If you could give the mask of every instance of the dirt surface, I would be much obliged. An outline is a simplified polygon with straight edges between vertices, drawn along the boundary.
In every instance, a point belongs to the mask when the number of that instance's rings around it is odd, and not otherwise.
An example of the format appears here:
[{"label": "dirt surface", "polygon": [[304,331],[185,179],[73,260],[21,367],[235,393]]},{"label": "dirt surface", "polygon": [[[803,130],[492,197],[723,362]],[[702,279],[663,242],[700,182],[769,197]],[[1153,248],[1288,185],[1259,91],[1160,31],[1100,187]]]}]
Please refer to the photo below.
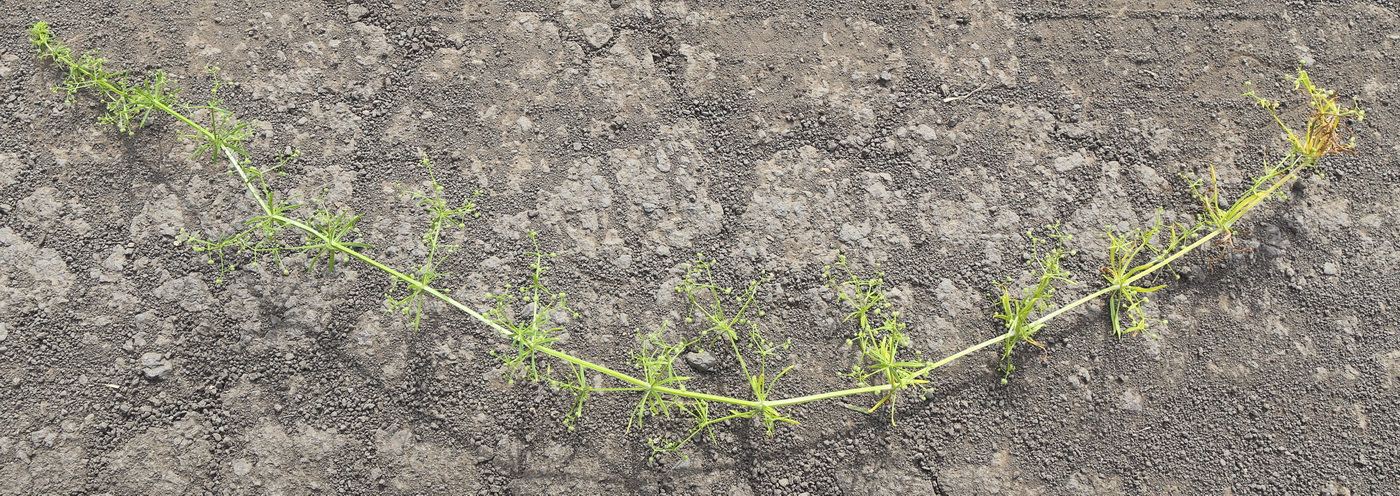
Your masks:
[{"label": "dirt surface", "polygon": [[[0,50],[0,457],[0,494],[327,494],[1400,494],[1400,334],[1393,295],[1400,265],[1400,142],[1392,102],[1400,97],[1400,16],[1392,2],[761,2],[533,1],[324,3],[318,1],[5,2]],[[597,393],[574,431],[559,422],[571,398],[544,385],[506,383],[493,353],[508,344],[471,319],[432,304],[419,333],[383,310],[384,275],[351,263],[329,276],[248,267],[217,284],[217,271],[176,240],[182,230],[228,234],[257,208],[221,166],[192,161],[179,124],[165,117],[131,137],[94,124],[101,111],[89,95],[65,105],[56,66],[36,59],[23,31],[42,19],[77,50],[101,48],[113,67],[170,71],[193,99],[207,91],[206,65],[223,68],[225,104],[257,128],[252,150],[260,164],[291,148],[303,154],[273,185],[365,215],[359,239],[377,246],[367,252],[400,267],[418,262],[425,219],[395,187],[425,183],[416,150],[434,157],[448,197],[461,201],[480,188],[481,217],[451,236],[461,246],[441,282],[459,298],[485,308],[487,293],[526,280],[529,229],[556,258],[548,281],[579,309],[559,347],[628,371],[638,328],[687,332],[673,287],[697,251],[720,259],[719,277],[733,284],[770,272],[760,322],[773,337],[794,342],[782,360],[798,365],[774,395],[788,397],[848,387],[850,331],[819,274],[840,248],[864,271],[880,267],[924,357],[940,357],[999,334],[990,296],[996,281],[1021,276],[1031,249],[1021,232],[1060,220],[1079,254],[1066,261],[1081,284],[1061,293],[1065,299],[1090,292],[1104,262],[1102,228],[1144,226],[1157,214],[1187,220],[1198,211],[1180,176],[1216,164],[1222,180],[1236,186],[1285,149],[1269,117],[1241,96],[1246,81],[1281,98],[1300,59],[1321,85],[1355,96],[1372,114],[1355,128],[1358,156],[1328,156],[1322,170],[1246,220],[1240,241],[1254,250],[1209,264],[1212,254],[1191,255],[1151,304],[1160,339],[1111,338],[1103,303],[1088,304],[1038,334],[1048,349],[1017,352],[1017,374],[1001,385],[995,350],[983,351],[941,370],[926,401],[902,402],[896,427],[828,401],[787,410],[802,423],[766,437],[760,424],[738,421],[682,453],[653,456],[646,440],[682,432],[679,420],[624,431],[635,396]],[[693,388],[740,396],[746,388],[726,361],[710,372],[688,370]]]}]

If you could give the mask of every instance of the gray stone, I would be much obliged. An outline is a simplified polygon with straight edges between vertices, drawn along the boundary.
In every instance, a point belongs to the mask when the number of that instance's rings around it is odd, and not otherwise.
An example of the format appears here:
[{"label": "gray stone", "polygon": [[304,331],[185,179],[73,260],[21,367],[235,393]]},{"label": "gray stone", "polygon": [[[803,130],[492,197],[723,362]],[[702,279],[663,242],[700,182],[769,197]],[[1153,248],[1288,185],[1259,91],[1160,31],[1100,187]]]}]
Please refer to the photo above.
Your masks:
[{"label": "gray stone", "polygon": [[1124,390],[1120,404],[1120,408],[1129,411],[1138,412],[1142,412],[1142,400],[1141,395],[1132,390]]},{"label": "gray stone", "polygon": [[688,353],[684,355],[685,362],[693,369],[699,372],[708,373],[714,372],[717,368],[718,362],[714,355],[707,351],[692,353]]},{"label": "gray stone", "polygon": [[840,227],[839,238],[846,243],[855,243],[862,240],[871,233],[871,229],[868,224],[860,225],[845,223]]},{"label": "gray stone", "polygon": [[1067,172],[1087,163],[1087,160],[1082,153],[1076,151],[1068,156],[1058,157],[1053,160],[1053,166],[1055,170],[1062,173]]},{"label": "gray stone", "polygon": [[367,8],[359,4],[351,4],[346,7],[346,11],[351,21],[357,21],[365,17],[370,12]]},{"label": "gray stone", "polygon": [[162,354],[157,352],[146,352],[140,358],[140,363],[142,371],[147,378],[157,378],[170,371],[172,367]]},{"label": "gray stone", "polygon": [[936,137],[936,130],[926,124],[920,124],[913,130],[921,139],[925,141],[933,141]]},{"label": "gray stone", "polygon": [[1338,273],[1338,269],[1337,265],[1333,262],[1325,262],[1323,265],[1322,271],[1324,275],[1335,275]]},{"label": "gray stone", "polygon": [[588,43],[595,48],[602,48],[613,36],[613,31],[609,25],[602,23],[596,23],[583,29],[586,38]]}]

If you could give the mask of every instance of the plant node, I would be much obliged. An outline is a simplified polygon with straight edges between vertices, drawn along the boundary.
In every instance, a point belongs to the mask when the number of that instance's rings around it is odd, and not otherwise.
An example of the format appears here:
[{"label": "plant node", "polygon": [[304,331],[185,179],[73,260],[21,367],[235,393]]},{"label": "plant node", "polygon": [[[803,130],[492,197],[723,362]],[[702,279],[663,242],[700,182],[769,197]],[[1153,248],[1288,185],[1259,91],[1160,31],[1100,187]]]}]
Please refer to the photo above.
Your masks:
[{"label": "plant node", "polygon": [[[719,285],[714,280],[712,270],[715,261],[697,253],[697,260],[686,265],[686,272],[676,290],[686,296],[688,307],[686,315],[687,322],[694,322],[697,317],[702,320],[700,335],[696,343],[709,337],[708,346],[722,339],[726,343],[759,406],[749,410],[733,410],[723,419],[760,417],[770,435],[778,422],[797,424],[796,420],[781,415],[776,408],[764,405],[777,381],[794,367],[789,366],[769,379],[769,363],[779,352],[788,349],[790,339],[776,344],[764,336],[759,326],[750,319],[750,315],[763,315],[763,311],[755,309],[757,295],[762,285],[772,280],[770,274],[750,281],[746,287],[735,296],[735,288]],[[739,308],[733,309],[726,305],[726,300],[732,301]]]},{"label": "plant node", "polygon": [[1025,233],[1032,243],[1036,254],[1027,263],[1032,265],[1037,279],[1037,283],[1014,293],[1010,281],[998,284],[1001,290],[1000,300],[1001,312],[994,317],[1005,322],[1007,336],[1004,340],[1001,369],[1004,375],[1003,383],[1016,367],[1011,361],[1011,353],[1017,343],[1026,342],[1044,350],[1045,346],[1031,338],[1044,324],[1031,321],[1032,313],[1043,312],[1051,307],[1049,301],[1055,292],[1057,283],[1074,284],[1060,264],[1063,257],[1074,253],[1065,249],[1064,244],[1071,236],[1060,233],[1058,223],[1046,226],[1047,233],[1044,238],[1037,236],[1032,230]]},{"label": "plant node", "polygon": [[[467,201],[453,208],[441,195],[444,189],[438,182],[433,171],[433,164],[427,155],[420,150],[420,164],[427,170],[430,186],[427,192],[399,185],[400,197],[413,200],[416,206],[426,212],[430,218],[428,229],[420,238],[427,253],[422,262],[407,274],[414,282],[393,279],[385,292],[386,304],[391,312],[396,311],[407,315],[409,326],[416,331],[420,328],[423,309],[426,299],[425,289],[435,280],[449,274],[437,271],[440,264],[457,249],[458,245],[445,243],[442,238],[444,228],[463,228],[468,216],[479,217],[475,202]],[[478,198],[482,193],[479,189],[473,196]]]},{"label": "plant node", "polygon": [[[879,272],[867,278],[858,277],[851,268],[845,255],[838,252],[834,275],[832,266],[824,267],[823,276],[839,301],[848,304],[852,310],[842,321],[857,323],[857,328],[849,342],[860,346],[861,352],[850,372],[841,375],[854,379],[859,386],[868,386],[874,377],[891,387],[865,413],[873,412],[883,405],[888,404],[891,424],[895,424],[895,405],[898,393],[908,386],[924,384],[928,381],[917,378],[916,372],[925,366],[923,362],[901,357],[903,350],[909,348],[910,341],[904,330],[907,325],[899,321],[900,313],[892,310],[885,292],[881,289],[884,274]],[[919,350],[912,350],[912,354],[917,357]]]},{"label": "plant node", "polygon": [[[512,384],[521,377],[535,382],[549,377],[551,371],[547,366],[542,372],[537,357],[537,351],[559,340],[556,334],[564,329],[553,324],[553,313],[561,311],[575,317],[579,315],[567,306],[567,295],[563,293],[554,293],[543,284],[543,276],[548,268],[542,260],[555,255],[540,252],[536,235],[532,230],[528,236],[534,246],[534,251],[525,254],[535,258],[530,266],[532,270],[529,283],[515,288],[508,286],[499,294],[487,294],[488,298],[494,300],[494,307],[484,314],[487,319],[510,332],[514,347],[511,353],[492,353],[506,365],[508,381]],[[522,308],[514,308],[517,302],[524,302]]]},{"label": "plant node", "polygon": [[684,390],[684,382],[690,378],[677,375],[673,363],[691,342],[668,343],[664,340],[665,324],[662,329],[645,335],[639,335],[642,344],[639,350],[633,352],[633,361],[643,373],[642,379],[649,385],[642,392],[642,397],[634,409],[628,428],[630,430],[633,425],[641,425],[648,416],[664,415],[669,417],[673,407],[685,411],[683,399],[671,398],[654,388],[667,387]]},{"label": "plant node", "polygon": [[[1121,337],[1125,334],[1135,335],[1146,330],[1149,337],[1155,337],[1148,329],[1154,323],[1165,323],[1165,320],[1150,318],[1143,307],[1149,300],[1145,295],[1165,288],[1165,284],[1149,287],[1134,285],[1133,282],[1165,266],[1164,261],[1179,250],[1184,243],[1196,237],[1202,225],[1198,223],[1191,226],[1186,226],[1178,223],[1166,224],[1160,211],[1152,227],[1146,229],[1138,228],[1121,234],[1109,226],[1103,236],[1110,240],[1108,263],[1100,272],[1113,290],[1109,300],[1110,315],[1115,336]],[[1129,324],[1125,326],[1121,319],[1125,313],[1129,319]]]}]

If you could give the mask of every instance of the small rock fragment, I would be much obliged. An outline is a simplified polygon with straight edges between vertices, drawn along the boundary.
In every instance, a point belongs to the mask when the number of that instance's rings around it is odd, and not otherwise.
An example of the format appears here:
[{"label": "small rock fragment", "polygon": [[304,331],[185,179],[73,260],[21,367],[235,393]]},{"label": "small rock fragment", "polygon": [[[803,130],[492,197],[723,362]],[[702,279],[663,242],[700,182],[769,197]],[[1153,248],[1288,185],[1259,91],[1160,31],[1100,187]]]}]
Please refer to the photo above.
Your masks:
[{"label": "small rock fragment", "polygon": [[1135,412],[1142,412],[1142,397],[1136,392],[1130,389],[1124,391],[1119,407],[1125,410]]},{"label": "small rock fragment", "polygon": [[367,8],[359,4],[351,4],[346,7],[346,11],[351,21],[357,21],[365,17],[370,12]]},{"label": "small rock fragment", "polygon": [[694,370],[705,373],[710,373],[714,372],[717,366],[717,360],[714,355],[707,351],[691,353],[684,354],[684,358],[687,363]]},{"label": "small rock fragment", "polygon": [[1056,171],[1062,173],[1070,171],[1088,162],[1084,155],[1079,152],[1075,152],[1067,156],[1058,157],[1053,160],[1053,166]]},{"label": "small rock fragment", "polygon": [[146,352],[139,358],[143,373],[148,378],[157,378],[173,369],[161,353],[155,352]]},{"label": "small rock fragment", "polygon": [[613,36],[613,30],[609,25],[602,23],[596,23],[588,27],[584,27],[583,31],[588,43],[595,48],[602,48]]},{"label": "small rock fragment", "polygon": [[915,128],[914,131],[923,141],[933,141],[936,137],[936,130],[926,124],[921,124]]}]

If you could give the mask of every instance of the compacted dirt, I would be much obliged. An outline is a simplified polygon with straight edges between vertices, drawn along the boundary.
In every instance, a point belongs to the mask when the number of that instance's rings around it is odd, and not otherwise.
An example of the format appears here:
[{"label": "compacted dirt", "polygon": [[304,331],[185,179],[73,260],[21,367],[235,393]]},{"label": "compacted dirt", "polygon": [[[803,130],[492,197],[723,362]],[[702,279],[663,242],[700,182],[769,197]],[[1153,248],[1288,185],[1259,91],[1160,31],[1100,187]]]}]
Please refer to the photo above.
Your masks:
[{"label": "compacted dirt", "polygon": [[[1393,102],[1400,96],[1400,17],[1393,2],[912,2],[420,1],[319,1],[4,2],[0,52],[0,494],[1265,494],[1400,494],[1400,329],[1394,295],[1400,269],[1400,150]],[[184,233],[230,234],[257,208],[223,165],[192,160],[179,123],[163,116],[130,137],[95,123],[102,110],[90,94],[65,104],[59,67],[36,59],[24,30],[41,19],[76,50],[101,49],[111,68],[170,71],[190,102],[207,98],[206,66],[222,67],[224,105],[253,124],[252,157],[264,167],[291,149],[302,153],[271,185],[364,215],[356,239],[376,246],[364,251],[399,268],[418,263],[427,219],[397,187],[425,185],[418,150],[432,158],[446,197],[461,202],[480,189],[480,216],[448,237],[459,246],[439,285],[484,310],[488,293],[527,281],[531,229],[554,258],[546,280],[577,308],[558,347],[630,372],[638,333],[666,327],[673,338],[694,335],[674,286],[697,251],[719,260],[715,276],[731,285],[771,273],[759,297],[765,333],[792,344],[774,363],[797,365],[773,395],[787,397],[849,387],[851,328],[820,275],[841,249],[861,272],[880,270],[923,358],[944,356],[1001,333],[992,304],[997,281],[1026,282],[1027,231],[1058,221],[1077,253],[1065,260],[1079,284],[1061,290],[1063,302],[1099,287],[1106,227],[1143,227],[1158,215],[1187,221],[1199,210],[1181,175],[1216,171],[1230,193],[1286,149],[1271,118],[1242,95],[1248,80],[1295,118],[1303,106],[1288,81],[1301,59],[1320,85],[1354,96],[1371,114],[1354,127],[1357,155],[1327,157],[1320,171],[1248,217],[1234,243],[1248,252],[1190,254],[1149,305],[1157,338],[1112,338],[1102,301],[1076,309],[1036,335],[1044,347],[1015,353],[1016,373],[1003,384],[994,348],[977,353],[935,373],[927,398],[905,397],[895,415],[864,415],[833,401],[785,410],[803,425],[780,425],[772,437],[755,421],[734,421],[678,453],[653,454],[648,440],[684,432],[680,418],[626,429],[636,395],[596,392],[572,431],[560,422],[572,398],[550,386],[506,381],[495,354],[510,344],[469,318],[432,303],[418,332],[384,308],[385,276],[362,264],[344,263],[331,276],[250,265],[223,277],[183,240]],[[741,396],[747,386],[723,354],[677,361],[692,388]]]}]

